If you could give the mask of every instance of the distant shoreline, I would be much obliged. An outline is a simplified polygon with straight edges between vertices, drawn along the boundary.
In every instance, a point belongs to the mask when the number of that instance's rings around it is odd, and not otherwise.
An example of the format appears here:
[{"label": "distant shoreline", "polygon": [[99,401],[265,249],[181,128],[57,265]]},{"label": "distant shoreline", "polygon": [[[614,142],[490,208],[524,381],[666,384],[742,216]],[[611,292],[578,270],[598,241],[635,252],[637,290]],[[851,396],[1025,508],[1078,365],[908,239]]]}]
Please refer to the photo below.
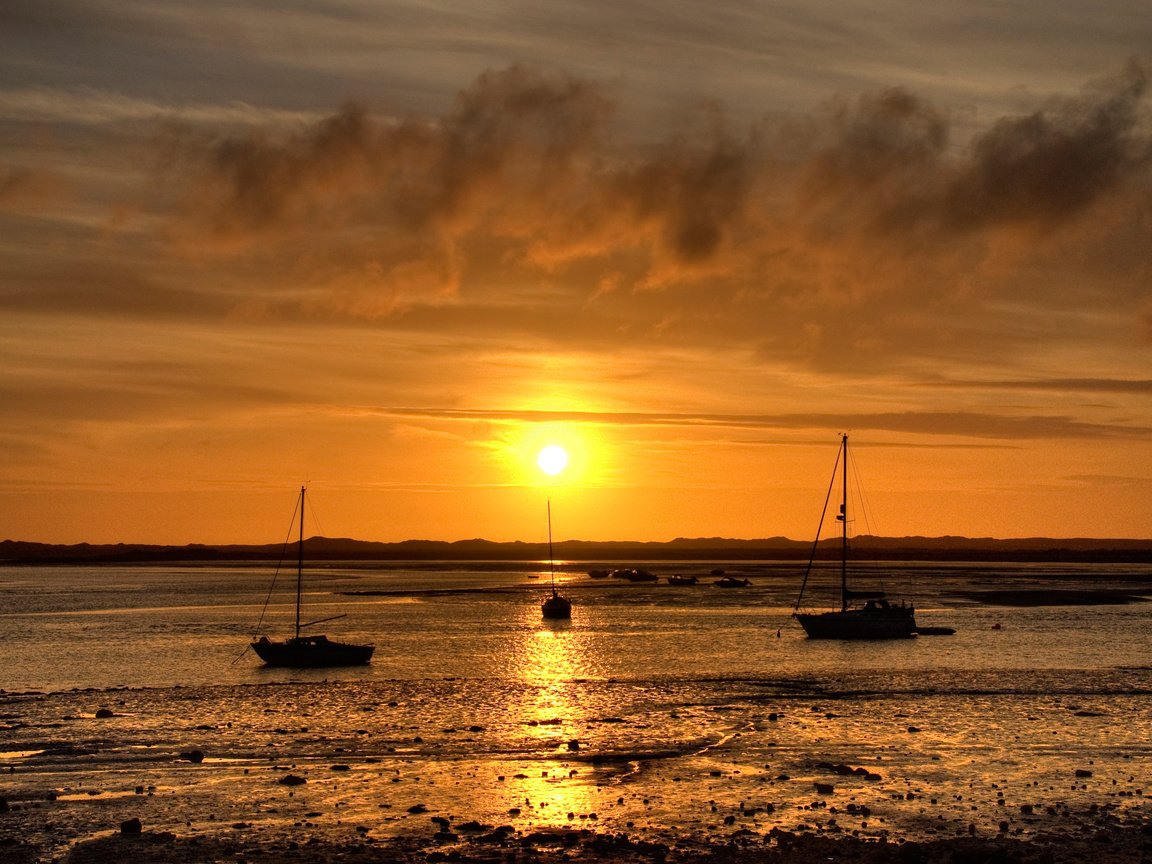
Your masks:
[{"label": "distant shoreline", "polygon": [[[1074,538],[1070,539],[1040,538],[1007,539],[948,537],[914,537],[890,538],[863,536],[852,539],[852,556],[857,560],[988,562],[1111,563],[1152,564],[1152,540]],[[0,565],[119,564],[177,562],[252,562],[281,559],[285,548],[282,544],[161,545],[137,544],[51,544],[8,540],[0,541]],[[808,560],[813,543],[778,537],[748,540],[720,538],[677,539],[665,542],[599,541],[561,541],[553,545],[555,559],[594,562]],[[314,537],[305,540],[305,555],[310,562],[457,561],[538,561],[548,559],[548,544],[482,540],[380,542]],[[818,544],[818,558],[837,556],[839,539],[828,539]]]}]

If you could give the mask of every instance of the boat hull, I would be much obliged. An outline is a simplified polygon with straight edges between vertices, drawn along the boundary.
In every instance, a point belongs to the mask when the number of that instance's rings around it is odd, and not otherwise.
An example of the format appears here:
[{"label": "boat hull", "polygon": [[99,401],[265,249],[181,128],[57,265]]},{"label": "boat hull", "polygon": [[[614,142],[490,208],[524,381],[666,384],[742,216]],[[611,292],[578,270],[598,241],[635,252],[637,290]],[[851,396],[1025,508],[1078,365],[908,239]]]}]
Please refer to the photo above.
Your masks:
[{"label": "boat hull", "polygon": [[362,665],[369,663],[374,652],[374,645],[359,645],[332,641],[323,636],[309,636],[276,641],[262,638],[251,643],[252,649],[268,666],[294,668],[317,668]]},{"label": "boat hull", "polygon": [[795,617],[810,639],[867,640],[900,639],[914,637],[917,631],[913,607],[891,607],[882,611],[876,610],[853,609],[820,613],[796,613]]},{"label": "boat hull", "polygon": [[571,618],[571,602],[565,598],[557,594],[553,594],[543,602],[541,608],[543,617],[547,619],[560,620]]}]

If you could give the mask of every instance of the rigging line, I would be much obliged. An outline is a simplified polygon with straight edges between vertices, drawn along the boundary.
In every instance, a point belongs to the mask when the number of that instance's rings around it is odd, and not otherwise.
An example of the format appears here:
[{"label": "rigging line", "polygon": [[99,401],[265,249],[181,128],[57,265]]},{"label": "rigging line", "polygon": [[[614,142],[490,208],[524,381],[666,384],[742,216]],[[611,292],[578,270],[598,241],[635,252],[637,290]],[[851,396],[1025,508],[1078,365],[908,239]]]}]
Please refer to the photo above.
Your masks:
[{"label": "rigging line", "polygon": [[300,499],[298,496],[293,514],[277,565],[274,571],[272,583],[265,598],[256,627],[254,632],[259,632],[263,621],[280,572],[282,568],[292,536],[293,528],[296,524],[296,518],[303,515],[300,511]]},{"label": "rigging line", "polygon": [[325,531],[313,504],[312,496],[308,496],[306,504],[308,511],[308,515],[311,520],[311,525],[315,526],[313,530],[315,536],[325,536]]},{"label": "rigging line", "polygon": [[[878,535],[879,528],[871,525],[871,510],[869,497],[859,469],[859,457],[851,463],[850,468],[855,486],[855,492],[864,525],[864,533],[874,537]],[[882,590],[888,590],[884,578],[885,568],[878,568],[876,580]],[[860,532],[856,532],[855,536],[860,536]],[[859,453],[859,447],[855,452]]]},{"label": "rigging line", "polygon": [[835,485],[837,472],[840,462],[842,447],[838,450],[829,485],[826,495],[817,530],[795,606],[794,611],[799,610],[803,596],[813,565],[822,530],[823,524]]},{"label": "rigging line", "polygon": [[[865,487],[862,480],[858,465],[859,461],[858,457],[849,465],[855,487],[856,497],[859,503],[859,509],[862,514],[866,533],[875,536],[876,532],[872,527],[870,515],[871,509]],[[855,452],[859,452],[858,445]]]}]

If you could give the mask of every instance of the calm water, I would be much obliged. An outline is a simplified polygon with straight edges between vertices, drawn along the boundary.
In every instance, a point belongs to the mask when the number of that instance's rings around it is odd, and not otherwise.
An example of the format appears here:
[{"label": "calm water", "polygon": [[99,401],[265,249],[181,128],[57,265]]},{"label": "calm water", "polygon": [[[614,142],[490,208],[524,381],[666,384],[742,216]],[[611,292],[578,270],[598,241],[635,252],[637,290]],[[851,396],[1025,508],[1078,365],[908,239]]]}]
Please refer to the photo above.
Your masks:
[{"label": "calm water", "polygon": [[277,639],[291,631],[291,573],[281,573],[271,597],[272,568],[197,566],[102,568],[0,568],[0,687],[8,691],[253,683],[273,681],[474,678],[537,682],[559,678],[605,680],[717,677],[829,677],[876,672],[917,679],[922,686],[1000,672],[1054,675],[1092,670],[1093,678],[1152,666],[1152,639],[1147,635],[1152,604],[1016,608],[983,605],[956,596],[965,589],[1119,587],[1152,594],[1152,568],[1129,566],[1040,566],[900,565],[887,571],[888,592],[917,602],[919,623],[955,626],[956,636],[864,645],[808,641],[789,617],[800,575],[796,565],[726,564],[728,572],[748,576],[754,584],[746,589],[716,589],[705,565],[648,565],[655,573],[697,573],[702,581],[695,587],[675,587],[590,579],[577,564],[561,568],[559,579],[576,606],[570,626],[543,624],[537,606],[547,584],[547,571],[508,566],[402,564],[385,568],[333,567],[310,572],[305,599],[305,621],[345,613],[349,616],[317,628],[333,638],[374,642],[378,648],[371,667],[310,672],[265,669],[246,647],[268,598],[262,631]]},{"label": "calm water", "polygon": [[[752,588],[712,587],[709,564],[649,565],[656,573],[696,573],[702,583],[688,588],[590,579],[579,564],[562,567],[559,578],[575,605],[571,623],[546,624],[538,612],[548,572],[516,565],[409,564],[313,570],[305,600],[308,620],[349,613],[323,627],[330,637],[377,644],[374,662],[368,667],[311,671],[267,670],[246,647],[268,597],[272,569],[246,567],[0,568],[0,766],[13,768],[2,791],[13,801],[55,790],[51,832],[85,836],[123,813],[186,831],[198,812],[228,820],[323,820],[316,813],[339,813],[380,835],[427,829],[427,817],[408,817],[407,807],[525,829],[596,817],[598,827],[717,842],[718,832],[812,825],[864,834],[996,833],[1009,812],[1015,831],[1043,831],[1044,813],[1066,814],[1102,802],[1144,819],[1152,801],[1152,604],[1006,608],[963,599],[963,590],[1117,588],[1152,597],[1152,574],[1147,567],[900,565],[888,570],[886,589],[916,601],[919,624],[954,626],[957,635],[872,644],[809,641],[789,617],[801,570],[793,564],[723,564],[729,573],[749,576]],[[267,607],[263,632],[281,638],[291,627],[290,573]],[[867,806],[870,817],[813,801],[815,781],[836,783],[835,802]],[[287,766],[311,779],[293,798],[270,778]],[[829,763],[868,768],[874,780],[828,774]],[[190,747],[209,755],[193,772],[177,755]],[[1040,816],[1017,816],[1025,802]],[[154,787],[146,802],[131,790]]]}]

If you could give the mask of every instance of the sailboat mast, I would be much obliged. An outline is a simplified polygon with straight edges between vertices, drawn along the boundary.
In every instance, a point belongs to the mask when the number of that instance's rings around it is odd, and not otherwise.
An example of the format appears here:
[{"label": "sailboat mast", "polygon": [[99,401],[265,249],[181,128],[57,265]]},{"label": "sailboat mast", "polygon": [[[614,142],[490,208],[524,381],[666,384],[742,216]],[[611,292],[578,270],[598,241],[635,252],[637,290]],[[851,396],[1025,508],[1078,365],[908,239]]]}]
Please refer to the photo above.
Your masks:
[{"label": "sailboat mast", "polygon": [[295,637],[299,639],[300,633],[302,577],[304,531],[305,487],[301,486],[300,508],[297,577],[295,615]]},{"label": "sailboat mast", "polygon": [[548,533],[549,551],[550,573],[553,594],[556,594],[555,581],[553,548],[550,509],[550,499],[547,499],[547,506]]},{"label": "sailboat mast", "polygon": [[845,432],[842,437],[842,502],[840,510],[840,519],[842,523],[841,587],[841,610],[845,611],[848,607],[848,599],[847,582],[848,532],[847,496],[848,484],[848,436]]}]

